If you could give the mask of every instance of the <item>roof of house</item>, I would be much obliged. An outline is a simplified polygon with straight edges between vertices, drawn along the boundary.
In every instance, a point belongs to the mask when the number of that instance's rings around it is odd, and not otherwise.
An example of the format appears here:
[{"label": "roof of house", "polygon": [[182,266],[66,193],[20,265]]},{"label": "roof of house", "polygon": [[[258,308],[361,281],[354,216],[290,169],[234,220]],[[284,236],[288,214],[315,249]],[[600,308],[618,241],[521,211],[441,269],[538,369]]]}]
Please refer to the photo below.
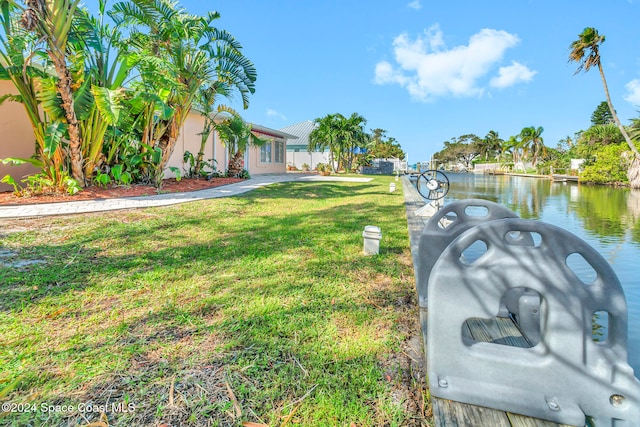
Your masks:
[{"label": "roof of house", "polygon": [[[285,140],[290,139],[297,139],[298,136],[274,129],[252,123],[244,122],[251,126],[251,131],[258,134],[269,137],[283,139]],[[215,114],[214,119],[217,124],[232,117],[229,113],[225,112]],[[190,109],[190,114],[198,114],[202,115],[201,111],[195,108]]]},{"label": "roof of house", "polygon": [[308,146],[309,142],[309,136],[311,132],[316,126],[315,122],[308,120],[289,126],[280,129],[280,131],[285,132],[289,134],[296,135],[297,139],[294,144],[297,145],[303,145]]},{"label": "roof of house", "polygon": [[262,126],[254,124],[251,124],[251,130],[252,132],[267,136],[284,139],[297,139],[298,136],[281,131]]}]

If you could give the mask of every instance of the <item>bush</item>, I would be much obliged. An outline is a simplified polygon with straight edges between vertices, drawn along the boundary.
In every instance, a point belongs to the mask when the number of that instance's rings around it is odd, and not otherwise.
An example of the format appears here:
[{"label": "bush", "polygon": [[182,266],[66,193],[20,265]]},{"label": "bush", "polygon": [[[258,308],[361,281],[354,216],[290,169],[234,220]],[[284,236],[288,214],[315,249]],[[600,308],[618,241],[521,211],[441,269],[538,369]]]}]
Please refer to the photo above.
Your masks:
[{"label": "bush", "polygon": [[628,183],[626,171],[626,162],[622,159],[622,154],[625,150],[626,146],[619,144],[613,144],[602,147],[596,154],[595,160],[585,165],[580,177],[582,182],[601,184],[624,184]]}]

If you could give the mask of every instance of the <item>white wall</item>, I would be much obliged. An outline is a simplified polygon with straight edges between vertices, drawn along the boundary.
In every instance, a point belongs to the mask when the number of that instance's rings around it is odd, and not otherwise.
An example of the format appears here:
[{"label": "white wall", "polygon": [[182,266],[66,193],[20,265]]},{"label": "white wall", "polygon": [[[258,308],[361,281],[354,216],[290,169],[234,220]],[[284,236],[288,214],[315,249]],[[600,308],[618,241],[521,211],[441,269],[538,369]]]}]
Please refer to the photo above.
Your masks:
[{"label": "white wall", "polygon": [[329,152],[313,152],[301,151],[297,152],[291,151],[286,151],[286,165],[292,165],[299,169],[302,169],[302,165],[306,163],[311,169],[315,169],[316,165],[319,163],[329,163]]}]

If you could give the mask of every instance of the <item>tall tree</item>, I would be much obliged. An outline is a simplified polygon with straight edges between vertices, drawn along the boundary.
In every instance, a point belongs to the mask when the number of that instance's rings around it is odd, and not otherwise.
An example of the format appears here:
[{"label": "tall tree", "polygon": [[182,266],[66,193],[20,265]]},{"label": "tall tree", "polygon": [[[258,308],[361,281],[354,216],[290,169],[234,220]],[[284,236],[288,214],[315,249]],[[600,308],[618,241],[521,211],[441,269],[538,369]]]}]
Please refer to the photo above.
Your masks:
[{"label": "tall tree", "polygon": [[543,141],[543,139],[541,135],[544,129],[541,127],[536,127],[532,126],[530,127],[526,127],[521,130],[520,137],[522,142],[527,151],[531,150],[531,157],[533,166],[535,167],[540,156],[540,155],[545,153],[545,147]]},{"label": "tall tree", "polygon": [[485,158],[485,161],[488,160],[489,155],[494,156],[499,152],[503,142],[504,142],[499,136],[498,131],[490,130],[485,137],[479,140],[477,144],[481,154],[484,154]]},{"label": "tall tree", "polygon": [[591,121],[592,125],[602,125],[611,124],[615,123],[610,109],[606,101],[602,101],[598,106],[591,116]]},{"label": "tall tree", "polygon": [[194,103],[194,106],[204,118],[203,130],[200,134],[201,138],[201,142],[199,150],[194,161],[194,165],[193,176],[199,176],[203,166],[205,165],[204,156],[204,151],[209,137],[216,127],[216,120],[219,114],[224,113],[228,113],[234,116],[240,116],[235,110],[223,105],[218,105],[214,107],[219,96],[226,96],[229,92],[229,88],[221,82],[217,82],[205,88],[201,88]]},{"label": "tall tree", "polygon": [[599,47],[605,40],[605,36],[599,34],[595,28],[587,27],[579,34],[579,38],[571,43],[570,48],[569,61],[577,62],[579,65],[574,75],[582,71],[588,72],[594,66],[598,68],[602,81],[608,106],[615,123],[622,133],[632,153],[632,158],[627,173],[630,184],[632,188],[640,188],[640,153],[618,118],[612,103],[607,83],[601,62]]},{"label": "tall tree", "polygon": [[372,148],[368,151],[372,158],[397,158],[404,161],[406,155],[395,138],[386,136],[387,131],[379,128],[371,130]]},{"label": "tall tree", "polygon": [[309,136],[309,142],[308,151],[323,151],[328,150],[331,156],[332,169],[336,170],[338,168],[333,163],[337,160],[339,164],[341,159],[340,154],[340,150],[338,142],[338,124],[340,117],[344,118],[341,114],[329,114],[321,118],[315,118],[315,127],[311,132]]},{"label": "tall tree", "polygon": [[247,123],[238,115],[232,115],[218,123],[214,122],[213,126],[220,137],[220,139],[227,148],[229,161],[227,170],[227,174],[231,176],[239,176],[244,167],[243,160],[247,147],[251,145],[262,146],[266,141],[255,136],[252,132],[252,128],[251,124]]},{"label": "tall tree", "polygon": [[526,168],[524,166],[524,158],[527,156],[526,145],[521,139],[520,136],[510,136],[509,140],[505,141],[502,146],[502,153],[510,153],[514,164],[514,170],[516,170],[520,167],[522,171],[526,171]]},{"label": "tall tree", "polygon": [[348,118],[339,113],[334,114],[329,114],[324,117],[315,119],[316,127],[309,136],[309,150],[329,150],[332,158],[331,167],[335,171],[341,168],[348,170],[352,168],[355,155],[359,150],[364,149],[369,145],[371,138],[369,134],[365,131],[366,119],[357,113],[353,113]]},{"label": "tall tree", "polygon": [[[0,104],[6,100],[10,100],[22,103],[32,126],[36,143],[36,152],[42,172],[54,185],[60,191],[64,191],[65,177],[63,173],[65,162],[64,153],[57,137],[59,126],[52,123],[51,118],[43,112],[39,105],[38,92],[41,80],[49,77],[46,71],[46,65],[41,62],[34,62],[40,56],[26,53],[35,51],[38,43],[38,37],[32,32],[27,32],[15,16],[24,12],[16,2],[1,0],[0,5],[0,26],[2,33],[0,40],[0,79],[12,81],[19,95],[5,95],[0,98]],[[57,94],[54,89],[52,97],[57,98]]]},{"label": "tall tree", "polygon": [[353,167],[353,163],[356,153],[364,150],[368,147],[371,140],[370,135],[365,131],[365,127],[367,120],[362,116],[354,112],[349,117],[344,119],[340,125],[340,138],[344,141],[342,142],[344,159],[345,159],[344,170],[351,171]]}]

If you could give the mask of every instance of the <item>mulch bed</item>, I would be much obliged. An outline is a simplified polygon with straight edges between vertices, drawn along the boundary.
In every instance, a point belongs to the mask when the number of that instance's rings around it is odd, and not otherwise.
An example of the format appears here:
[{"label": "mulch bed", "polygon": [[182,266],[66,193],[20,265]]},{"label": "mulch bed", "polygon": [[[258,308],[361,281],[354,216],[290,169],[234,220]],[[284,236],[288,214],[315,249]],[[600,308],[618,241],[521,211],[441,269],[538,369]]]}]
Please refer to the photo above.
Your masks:
[{"label": "mulch bed", "polygon": [[46,203],[66,202],[88,200],[117,198],[139,196],[148,196],[166,193],[184,192],[201,190],[239,182],[244,180],[239,178],[212,178],[211,180],[201,179],[190,179],[184,178],[179,181],[172,179],[168,179],[164,180],[161,190],[156,189],[154,186],[137,184],[128,186],[124,186],[110,185],[106,187],[91,186],[74,195],[62,194],[57,194],[23,197],[18,197],[11,192],[0,192],[0,205],[16,205]]}]

